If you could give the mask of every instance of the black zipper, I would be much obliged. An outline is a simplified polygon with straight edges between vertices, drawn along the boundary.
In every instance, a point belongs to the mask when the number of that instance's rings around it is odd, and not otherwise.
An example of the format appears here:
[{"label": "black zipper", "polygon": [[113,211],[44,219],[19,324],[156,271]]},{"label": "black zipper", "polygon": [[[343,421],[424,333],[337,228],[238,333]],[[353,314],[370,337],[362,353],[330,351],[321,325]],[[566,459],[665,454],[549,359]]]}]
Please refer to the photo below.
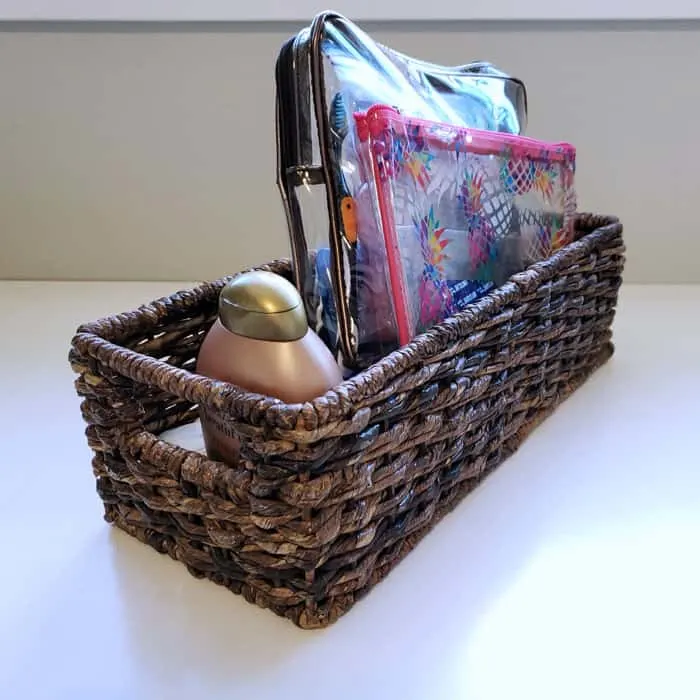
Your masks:
[{"label": "black zipper", "polygon": [[289,166],[299,164],[296,144],[297,140],[295,134],[298,124],[293,72],[294,58],[294,45],[297,37],[291,37],[281,48],[277,58],[275,70],[276,82],[276,97],[277,107],[279,111],[278,152],[284,162],[278,164],[278,175],[285,171]]},{"label": "black zipper", "polygon": [[291,174],[299,171],[301,165],[300,158],[300,125],[296,84],[296,45],[298,36],[293,36],[281,48],[275,65],[276,96],[275,100],[277,153],[277,185],[281,195],[289,232],[294,280],[307,308],[307,314],[311,317],[310,307],[314,302],[308,297],[313,294],[313,283],[309,275],[308,262],[308,248],[305,238],[303,220],[295,188],[297,183]]},{"label": "black zipper", "polygon": [[343,16],[329,10],[316,16],[311,26],[309,43],[310,53],[311,93],[316,121],[319,148],[321,156],[321,169],[325,183],[326,198],[329,221],[329,236],[333,291],[336,301],[335,305],[340,346],[344,359],[350,368],[357,363],[356,351],[352,343],[352,325],[348,306],[343,302],[346,285],[343,255],[342,227],[338,209],[340,198],[339,184],[332,170],[334,155],[329,126],[329,107],[325,98],[326,93],[322,49],[322,40],[325,22],[344,21]]}]

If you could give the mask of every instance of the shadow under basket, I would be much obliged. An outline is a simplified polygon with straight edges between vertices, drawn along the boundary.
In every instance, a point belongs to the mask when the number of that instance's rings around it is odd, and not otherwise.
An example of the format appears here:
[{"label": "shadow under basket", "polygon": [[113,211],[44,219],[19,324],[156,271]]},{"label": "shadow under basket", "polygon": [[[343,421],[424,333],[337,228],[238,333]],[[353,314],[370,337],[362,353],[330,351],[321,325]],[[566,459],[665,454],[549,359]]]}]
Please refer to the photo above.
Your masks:
[{"label": "shadow under basket", "polygon": [[[108,520],[157,550],[183,562],[194,576],[206,577],[307,629],[330,625],[387,574],[445,514],[521,444],[532,429],[612,355],[611,330],[624,262],[622,227],[616,218],[582,214],[577,217],[577,241],[512,278],[504,285],[317,400],[293,406],[193,374],[198,348],[215,317],[222,280],[177,293],[132,311],[81,326],[74,337],[70,355],[90,447],[94,450],[93,469]],[[162,431],[197,420],[198,403],[216,411],[241,440],[241,458],[238,466],[228,466],[159,439]],[[291,277],[289,263],[282,261],[261,267]]]}]

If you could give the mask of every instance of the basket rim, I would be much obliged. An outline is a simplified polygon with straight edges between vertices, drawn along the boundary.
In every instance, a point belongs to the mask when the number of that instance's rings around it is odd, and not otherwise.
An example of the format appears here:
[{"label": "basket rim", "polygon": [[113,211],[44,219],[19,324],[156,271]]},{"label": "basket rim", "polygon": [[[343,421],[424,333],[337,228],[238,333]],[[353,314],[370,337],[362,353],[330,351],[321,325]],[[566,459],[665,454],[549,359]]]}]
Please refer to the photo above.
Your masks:
[{"label": "basket rim", "polygon": [[[447,351],[458,340],[462,340],[489,317],[497,318],[500,311],[507,305],[517,301],[537,286],[547,282],[577,258],[591,254],[596,247],[622,234],[623,226],[617,217],[579,212],[576,218],[576,227],[581,236],[549,257],[514,275],[505,283],[471,304],[464,310],[444,320],[372,365],[311,401],[291,404],[275,398],[252,393],[232,384],[208,378],[117,344],[143,325],[145,319],[155,325],[167,318],[177,318],[183,311],[196,310],[204,301],[215,302],[222,287],[230,280],[246,270],[166,296],[127,312],[113,315],[79,326],[72,340],[72,348],[79,353],[94,358],[130,380],[155,386],[177,397],[236,418],[259,420],[263,418],[268,425],[287,428],[297,425],[301,419],[307,428],[317,428],[331,421],[346,420],[358,410],[358,405],[375,393],[377,384],[384,386],[409,370],[422,365]],[[289,269],[289,260],[284,259],[251,268],[281,272]]]}]

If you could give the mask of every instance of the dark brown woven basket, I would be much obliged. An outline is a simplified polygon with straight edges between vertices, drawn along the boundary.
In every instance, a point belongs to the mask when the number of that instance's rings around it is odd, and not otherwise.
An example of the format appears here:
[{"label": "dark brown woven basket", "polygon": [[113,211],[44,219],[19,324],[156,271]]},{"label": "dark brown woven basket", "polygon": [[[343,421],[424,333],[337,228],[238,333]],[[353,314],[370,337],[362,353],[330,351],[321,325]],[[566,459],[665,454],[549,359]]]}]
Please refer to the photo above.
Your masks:
[{"label": "dark brown woven basket", "polygon": [[[519,446],[531,430],[612,354],[611,330],[624,261],[621,223],[612,218],[582,214],[577,221],[579,240],[513,278],[502,287],[319,399],[300,405],[290,405],[191,373],[201,341],[213,320],[223,279],[78,328],[70,355],[94,459],[93,469],[108,521],[186,564],[192,574],[209,578],[307,629],[331,624],[394,567],[446,512]],[[196,420],[198,403],[219,411],[240,436],[242,459],[234,468],[158,439],[161,431]],[[289,276],[289,264],[279,261],[264,267]]]}]

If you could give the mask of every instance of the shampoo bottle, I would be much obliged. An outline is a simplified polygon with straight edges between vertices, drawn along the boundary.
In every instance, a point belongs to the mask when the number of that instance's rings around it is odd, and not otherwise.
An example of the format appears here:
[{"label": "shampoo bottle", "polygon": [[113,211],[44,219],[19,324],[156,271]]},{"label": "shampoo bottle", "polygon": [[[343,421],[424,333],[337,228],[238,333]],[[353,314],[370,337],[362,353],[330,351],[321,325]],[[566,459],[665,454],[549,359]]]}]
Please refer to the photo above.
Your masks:
[{"label": "shampoo bottle", "polygon": [[[255,271],[239,275],[226,284],[220,294],[218,317],[203,341],[197,361],[197,373],[231,383],[249,391],[278,398],[288,403],[303,402],[318,397],[342,381],[340,368],[324,343],[309,327],[302,299],[293,285],[282,277],[271,272]],[[237,439],[216,416],[202,409],[200,415],[205,445],[209,458],[233,464],[237,460],[239,443]]]}]

